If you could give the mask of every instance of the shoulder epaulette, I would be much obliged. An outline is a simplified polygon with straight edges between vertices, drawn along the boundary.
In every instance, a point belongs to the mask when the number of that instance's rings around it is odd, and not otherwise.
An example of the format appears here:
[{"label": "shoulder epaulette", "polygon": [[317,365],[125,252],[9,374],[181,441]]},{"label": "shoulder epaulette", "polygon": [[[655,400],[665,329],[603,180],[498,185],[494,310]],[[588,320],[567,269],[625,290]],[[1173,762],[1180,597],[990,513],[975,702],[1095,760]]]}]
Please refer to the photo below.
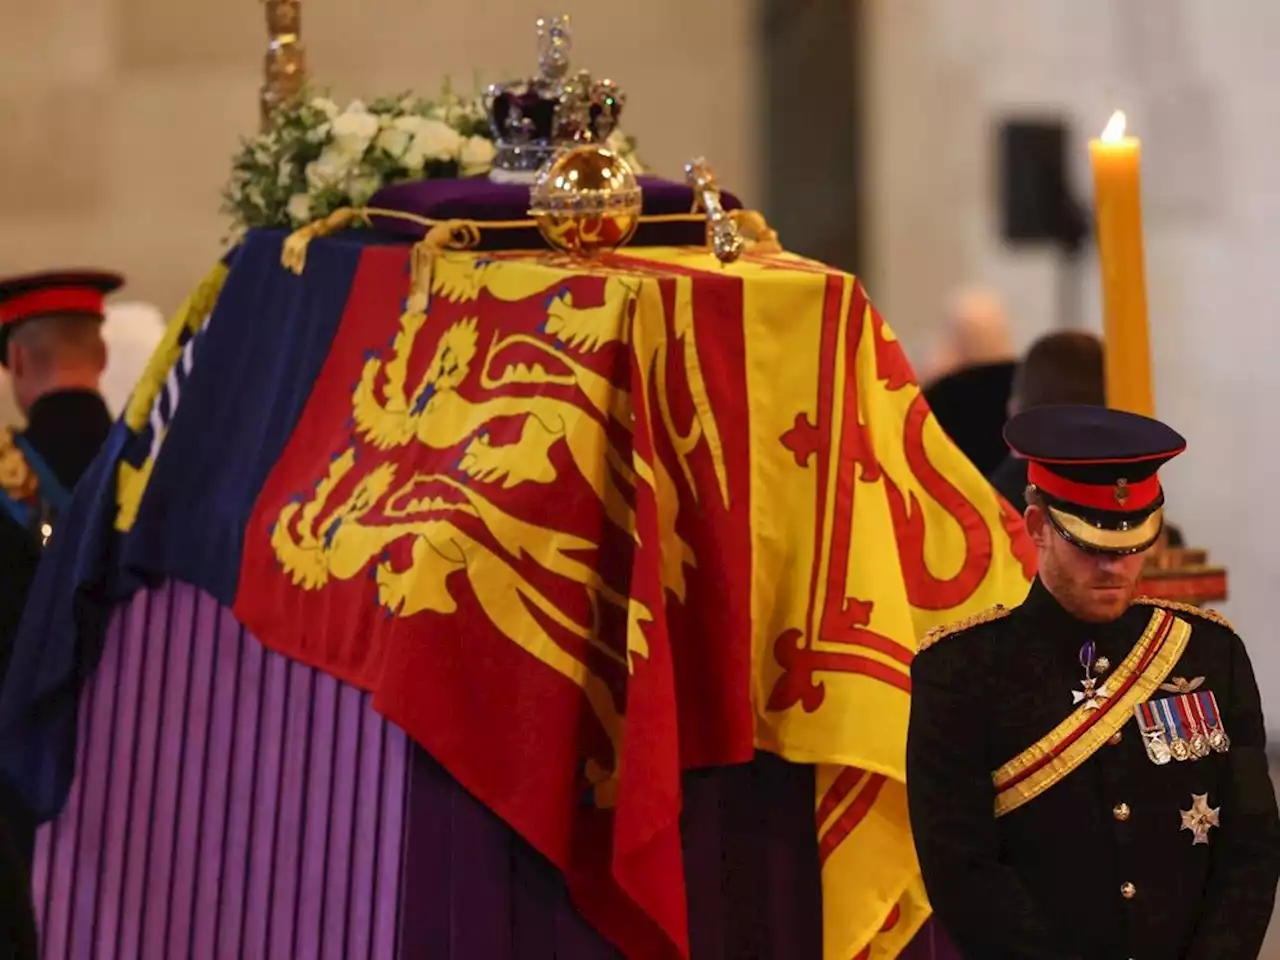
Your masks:
[{"label": "shoulder epaulette", "polygon": [[1154,606],[1169,610],[1188,614],[1220,625],[1235,633],[1236,631],[1230,621],[1217,611],[1197,606],[1192,604],[1153,597],[1140,597],[1133,600],[1135,604]]},{"label": "shoulder epaulette", "polygon": [[34,497],[38,490],[38,480],[21,449],[14,441],[12,428],[0,429],[0,490],[14,500],[21,502],[27,501]]},{"label": "shoulder epaulette", "polygon": [[918,645],[918,651],[922,652],[947,637],[964,632],[974,627],[1000,619],[1010,614],[1010,608],[998,604],[992,607],[955,622],[934,628],[927,632]]}]

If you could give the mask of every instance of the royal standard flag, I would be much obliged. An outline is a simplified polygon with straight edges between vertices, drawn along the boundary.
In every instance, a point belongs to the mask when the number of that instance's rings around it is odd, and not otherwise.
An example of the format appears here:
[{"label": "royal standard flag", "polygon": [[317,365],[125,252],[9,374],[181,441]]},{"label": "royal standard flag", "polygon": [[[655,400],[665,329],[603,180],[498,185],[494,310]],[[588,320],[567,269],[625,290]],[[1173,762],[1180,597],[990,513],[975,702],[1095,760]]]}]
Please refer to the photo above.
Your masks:
[{"label": "royal standard flag", "polygon": [[[581,261],[544,253],[440,253],[416,288],[409,246],[340,238],[312,242],[302,277],[280,268],[280,237],[258,234],[192,298],[93,482],[111,493],[111,536],[54,548],[52,564],[102,596],[119,595],[119,572],[186,579],[216,596],[266,645],[373,693],[373,703],[563,872],[572,898],[585,917],[627,956],[687,958],[689,943],[679,824],[683,771],[749,761],[758,748],[816,767],[815,827],[822,864],[826,957],[895,956],[928,915],[907,825],[903,778],[910,662],[917,638],[932,626],[1025,594],[1033,559],[1016,517],[938,429],[898,345],[853,277],[794,256],[753,253],[726,267],[703,250],[636,248]],[[54,612],[23,630],[24,665],[5,690],[0,733],[35,745],[75,736],[64,709],[57,733],[39,734],[56,694],[66,704],[92,658],[58,608],[55,577],[43,574],[36,607]],[[64,748],[52,774],[30,776],[44,816],[55,810],[69,775]],[[42,763],[34,747],[22,753],[25,774]],[[83,572],[105,555],[117,573]]]}]

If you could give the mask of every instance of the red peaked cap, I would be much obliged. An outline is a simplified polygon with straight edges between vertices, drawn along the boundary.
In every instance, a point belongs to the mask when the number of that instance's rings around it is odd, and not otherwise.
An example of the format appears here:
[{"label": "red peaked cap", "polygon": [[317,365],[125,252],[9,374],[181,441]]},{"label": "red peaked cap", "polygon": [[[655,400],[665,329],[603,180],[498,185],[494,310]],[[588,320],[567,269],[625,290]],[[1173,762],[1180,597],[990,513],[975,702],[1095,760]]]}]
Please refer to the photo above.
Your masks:
[{"label": "red peaked cap", "polygon": [[1144,416],[1098,406],[1062,405],[1033,408],[1012,418],[1005,426],[1004,436],[1014,455],[1028,460],[1028,480],[1051,507],[1050,516],[1067,538],[1091,549],[1125,553],[1146,549],[1159,533],[1164,496],[1158,476],[1159,468],[1185,450],[1186,440],[1166,424]]},{"label": "red peaked cap", "polygon": [[103,319],[106,295],[120,288],[124,281],[120,274],[91,270],[72,270],[29,274],[0,280],[0,364],[8,365],[7,346],[11,333],[24,323],[52,316],[85,316]]}]

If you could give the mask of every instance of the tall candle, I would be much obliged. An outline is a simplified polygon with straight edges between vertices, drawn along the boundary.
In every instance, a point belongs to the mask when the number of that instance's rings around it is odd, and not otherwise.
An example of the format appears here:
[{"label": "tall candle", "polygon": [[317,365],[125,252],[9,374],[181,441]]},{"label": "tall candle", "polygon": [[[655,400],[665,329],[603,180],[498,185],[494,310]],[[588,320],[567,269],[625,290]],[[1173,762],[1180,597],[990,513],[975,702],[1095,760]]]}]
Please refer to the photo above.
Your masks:
[{"label": "tall candle", "polygon": [[1141,142],[1126,134],[1125,114],[1117,110],[1100,138],[1089,143],[1095,186],[1096,230],[1102,278],[1107,402],[1110,407],[1151,416],[1154,410],[1151,372],[1140,187],[1141,173]]}]

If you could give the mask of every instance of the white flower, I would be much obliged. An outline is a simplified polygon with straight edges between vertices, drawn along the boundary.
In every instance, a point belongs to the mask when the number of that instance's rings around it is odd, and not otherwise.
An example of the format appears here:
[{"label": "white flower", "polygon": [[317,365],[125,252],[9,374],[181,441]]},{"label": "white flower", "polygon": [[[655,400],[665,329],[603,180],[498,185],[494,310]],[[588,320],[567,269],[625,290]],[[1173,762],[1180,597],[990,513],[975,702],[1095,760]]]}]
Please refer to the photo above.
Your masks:
[{"label": "white flower", "polygon": [[250,206],[260,209],[265,208],[265,200],[260,187],[256,184],[250,184],[246,189],[244,193],[244,198]]},{"label": "white flower", "polygon": [[296,167],[293,161],[286,159],[280,162],[277,171],[277,182],[279,186],[288,186],[293,180],[296,171]]},{"label": "white flower", "polygon": [[465,139],[461,146],[460,153],[460,162],[463,175],[471,175],[484,173],[491,169],[496,150],[493,142],[483,137],[473,136]]},{"label": "white flower", "polygon": [[344,153],[360,157],[379,131],[379,122],[377,116],[361,111],[353,112],[349,111],[340,115],[332,121],[332,132],[335,146]]},{"label": "white flower", "polygon": [[296,193],[290,199],[287,206],[288,214],[293,225],[297,226],[307,224],[311,218],[311,197],[305,193]]},{"label": "white flower", "polygon": [[410,171],[420,171],[427,161],[457,159],[461,146],[461,138],[455,130],[443,121],[427,118],[402,118],[418,121],[418,128],[414,134],[412,142],[403,157],[404,164]]},{"label": "white flower", "polygon": [[[380,132],[375,142],[376,146],[383,150],[391,156],[398,159],[402,158],[408,149],[413,139],[413,134],[408,130],[401,128],[394,120],[389,127]],[[397,118],[398,121],[409,118]]]},{"label": "white flower", "polygon": [[323,97],[316,97],[311,100],[309,104],[310,107],[322,113],[331,120],[335,119],[339,115],[340,111],[337,105],[333,100]]},{"label": "white flower", "polygon": [[366,174],[349,177],[347,185],[347,193],[352,206],[363,206],[382,186],[381,178],[374,174]]},{"label": "white flower", "polygon": [[342,185],[358,162],[360,157],[339,149],[334,145],[329,145],[316,160],[308,164],[305,172],[308,185],[313,191],[326,187]]}]

